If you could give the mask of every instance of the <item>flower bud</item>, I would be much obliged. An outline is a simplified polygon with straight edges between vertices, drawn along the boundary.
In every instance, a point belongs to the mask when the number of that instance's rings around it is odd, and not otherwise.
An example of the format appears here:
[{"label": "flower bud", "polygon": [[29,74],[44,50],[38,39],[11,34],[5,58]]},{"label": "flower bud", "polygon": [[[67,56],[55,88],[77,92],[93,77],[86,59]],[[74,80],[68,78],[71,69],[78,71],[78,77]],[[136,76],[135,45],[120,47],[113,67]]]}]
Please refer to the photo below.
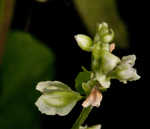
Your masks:
[{"label": "flower bud", "polygon": [[114,31],[113,30],[109,30],[111,31],[107,33],[108,34],[103,35],[101,39],[103,41],[101,42],[108,43],[109,43],[113,41],[114,37]]},{"label": "flower bud", "polygon": [[110,44],[109,49],[110,53],[111,52],[115,49],[115,43],[111,43],[113,44]]},{"label": "flower bud", "polygon": [[99,23],[98,30],[98,31],[100,35],[105,34],[109,33],[108,32],[108,24],[104,22],[100,24]]},{"label": "flower bud", "polygon": [[120,59],[116,56],[112,54],[109,52],[105,51],[104,53],[103,51],[103,57],[102,55],[100,62],[101,60],[100,68],[102,71],[102,72],[106,74],[107,73],[114,69],[116,66],[120,61]]},{"label": "flower bud", "polygon": [[85,51],[89,51],[87,52],[91,51],[92,43],[92,39],[88,36],[81,34],[79,34],[75,36],[75,38],[80,48]]},{"label": "flower bud", "polygon": [[102,93],[96,88],[98,87],[94,87],[91,92],[89,96],[87,98],[82,104],[83,107],[85,108],[91,105],[97,107],[99,107],[102,100]]},{"label": "flower bud", "polygon": [[100,40],[104,43],[110,43],[114,38],[114,32],[111,28],[110,30],[107,23],[103,23],[98,26],[98,31],[100,38]]}]

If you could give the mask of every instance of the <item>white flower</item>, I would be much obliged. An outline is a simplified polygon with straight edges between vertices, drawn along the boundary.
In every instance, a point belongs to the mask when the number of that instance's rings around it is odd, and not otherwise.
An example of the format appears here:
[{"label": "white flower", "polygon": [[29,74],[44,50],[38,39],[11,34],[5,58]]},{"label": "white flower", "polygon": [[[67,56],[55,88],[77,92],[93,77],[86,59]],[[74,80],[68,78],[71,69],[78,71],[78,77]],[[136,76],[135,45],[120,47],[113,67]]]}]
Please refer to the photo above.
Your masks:
[{"label": "white flower", "polygon": [[130,68],[123,70],[119,72],[118,73],[118,78],[121,82],[126,83],[128,82],[126,81],[134,81],[140,79],[140,76],[139,76],[134,68]]},{"label": "white flower", "polygon": [[39,82],[37,86],[36,85],[36,89],[42,93],[42,94],[38,99],[35,104],[37,106],[41,113],[43,113],[49,115],[54,115],[59,114],[57,115],[63,116],[67,115],[73,108],[76,104],[81,98],[80,94],[74,91],[72,91],[70,87],[63,83],[58,81],[46,81],[44,82]]},{"label": "white flower", "polygon": [[111,75],[113,76],[111,77],[119,80],[124,83],[127,83],[127,81],[134,81],[140,79],[140,77],[137,73],[136,69],[133,68],[134,64],[135,64],[136,56],[134,55],[130,55],[128,56],[124,56],[121,61],[119,65],[116,67],[114,71],[112,71]]}]

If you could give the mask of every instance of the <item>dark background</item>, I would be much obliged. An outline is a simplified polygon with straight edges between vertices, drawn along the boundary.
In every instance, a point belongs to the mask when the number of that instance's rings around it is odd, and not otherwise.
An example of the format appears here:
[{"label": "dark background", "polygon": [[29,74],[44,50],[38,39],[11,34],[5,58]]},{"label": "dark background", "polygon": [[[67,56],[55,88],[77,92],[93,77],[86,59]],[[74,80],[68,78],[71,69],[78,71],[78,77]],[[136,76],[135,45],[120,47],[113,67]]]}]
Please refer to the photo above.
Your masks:
[{"label": "dark background", "polygon": [[[49,0],[49,2],[41,4],[30,0],[17,0],[13,22],[11,27],[14,29],[25,30],[29,32],[45,43],[47,47],[52,49],[56,56],[56,73],[55,80],[62,81],[73,87],[74,79],[79,71],[81,71],[81,65],[90,68],[90,54],[82,51],[80,49],[76,44],[74,37],[75,34],[81,33],[90,35],[82,21],[74,6],[72,1],[66,0]],[[145,41],[145,31],[143,26],[145,22],[144,10],[141,10],[141,3],[136,0],[136,4],[128,0],[125,1],[121,0],[117,0],[118,10],[121,17],[124,21],[128,29],[129,35],[129,39],[130,47],[127,49],[118,49],[114,51],[115,54],[121,57],[124,55],[133,54],[137,56],[136,67],[139,74],[143,77],[138,81],[129,83],[125,86],[117,81],[113,81],[111,88],[104,94],[104,98],[101,107],[98,109],[95,108],[93,112],[90,115],[86,122],[90,125],[102,123],[102,129],[134,129],[138,127],[144,128],[145,123],[142,122],[146,114],[144,113],[145,101],[144,97],[145,91],[142,89],[145,89],[143,84],[144,80],[144,59]],[[40,115],[41,122],[41,126],[44,129],[69,129],[72,125],[81,110],[80,102],[77,107],[67,116],[63,117],[55,116]],[[26,19],[30,18],[30,22]]]}]

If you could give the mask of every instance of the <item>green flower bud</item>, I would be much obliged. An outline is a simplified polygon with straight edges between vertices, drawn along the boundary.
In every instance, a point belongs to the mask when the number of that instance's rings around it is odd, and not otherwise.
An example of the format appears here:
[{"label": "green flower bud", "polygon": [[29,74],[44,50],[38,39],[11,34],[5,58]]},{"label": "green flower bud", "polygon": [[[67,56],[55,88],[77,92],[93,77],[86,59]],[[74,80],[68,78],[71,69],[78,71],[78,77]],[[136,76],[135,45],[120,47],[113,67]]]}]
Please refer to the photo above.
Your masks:
[{"label": "green flower bud", "polygon": [[131,67],[133,67],[135,63],[136,57],[135,55],[131,55],[127,56],[124,56],[119,64],[115,69],[115,70],[110,73],[111,77],[112,78],[117,79],[124,83],[127,83],[127,81],[134,81],[140,79],[140,76],[139,76],[134,68]]},{"label": "green flower bud", "polygon": [[105,51],[104,50],[102,57],[101,55],[100,63],[101,61],[100,65],[100,69],[103,73],[107,74],[109,72],[113,70],[120,61],[120,59],[116,56],[109,52]]},{"label": "green flower bud", "polygon": [[[114,38],[114,32],[111,28],[110,30],[107,23],[101,23],[103,24],[99,24],[98,28],[98,32],[100,39],[99,37],[100,41],[102,41],[104,43],[110,43]],[[98,37],[97,38],[98,40]]]},{"label": "green flower bud", "polygon": [[112,30],[110,30],[110,32],[106,34],[101,37],[102,42],[107,43],[109,43],[113,41],[114,37],[114,31]]},{"label": "green flower bud", "polygon": [[[103,88],[109,88],[110,86],[110,77],[106,75],[110,72],[120,63],[120,59],[118,57],[107,51],[103,50],[103,52],[102,50],[98,60],[94,60],[93,62],[93,66],[92,66],[93,68],[96,72],[96,79],[100,84]],[[95,65],[94,63],[95,61]]]},{"label": "green flower bud", "polygon": [[75,38],[80,48],[85,51],[89,51],[87,52],[91,51],[93,42],[91,38],[88,36],[81,34],[79,34],[75,36]]},{"label": "green flower bud", "polygon": [[108,33],[109,32],[109,28],[107,23],[104,22],[98,25],[98,29],[99,35],[104,35]]}]

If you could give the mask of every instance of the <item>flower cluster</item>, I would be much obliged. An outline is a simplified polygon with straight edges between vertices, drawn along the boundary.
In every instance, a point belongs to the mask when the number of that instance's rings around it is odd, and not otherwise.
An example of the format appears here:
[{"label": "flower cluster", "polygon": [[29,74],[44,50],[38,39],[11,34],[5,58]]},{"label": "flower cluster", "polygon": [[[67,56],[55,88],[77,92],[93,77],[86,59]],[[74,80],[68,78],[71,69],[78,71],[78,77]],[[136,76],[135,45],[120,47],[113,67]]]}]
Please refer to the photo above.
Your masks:
[{"label": "flower cluster", "polygon": [[75,36],[75,38],[78,44],[81,49],[90,52],[92,52],[92,70],[94,73],[94,79],[98,81],[101,87],[105,88],[109,88],[111,83],[110,80],[113,79],[118,79],[120,82],[127,83],[127,81],[134,81],[139,79],[140,77],[136,72],[136,71],[133,67],[135,63],[136,57],[135,55],[131,55],[122,57],[122,59],[121,59],[113,54],[112,53],[115,47],[115,45],[114,43],[110,43],[112,42],[114,38],[114,34],[113,30],[108,27],[107,23],[103,23],[98,26],[98,28],[97,32],[93,41],[90,37],[80,34]]},{"label": "flower cluster", "polygon": [[79,47],[84,51],[91,52],[92,56],[92,67],[90,72],[83,67],[83,72],[80,72],[77,76],[75,80],[75,85],[76,91],[74,91],[67,85],[61,82],[57,81],[47,81],[38,83],[36,89],[42,93],[42,94],[36,102],[35,104],[42,113],[49,115],[58,115],[62,116],[66,115],[71,111],[78,101],[86,97],[82,104],[84,109],[72,128],[73,129],[100,129],[102,125],[97,125],[89,127],[87,126],[82,126],[85,119],[91,111],[93,107],[99,107],[103,98],[102,93],[105,90],[110,87],[111,83],[111,79],[116,79],[123,83],[127,83],[127,81],[134,81],[140,78],[136,71],[133,67],[135,63],[136,57],[135,55],[131,55],[122,57],[121,59],[112,53],[115,48],[115,44],[112,42],[114,38],[114,34],[113,30],[108,27],[107,23],[103,23],[98,25],[97,32],[93,40],[88,36],[81,34],[76,35],[75,38],[77,42]]}]

